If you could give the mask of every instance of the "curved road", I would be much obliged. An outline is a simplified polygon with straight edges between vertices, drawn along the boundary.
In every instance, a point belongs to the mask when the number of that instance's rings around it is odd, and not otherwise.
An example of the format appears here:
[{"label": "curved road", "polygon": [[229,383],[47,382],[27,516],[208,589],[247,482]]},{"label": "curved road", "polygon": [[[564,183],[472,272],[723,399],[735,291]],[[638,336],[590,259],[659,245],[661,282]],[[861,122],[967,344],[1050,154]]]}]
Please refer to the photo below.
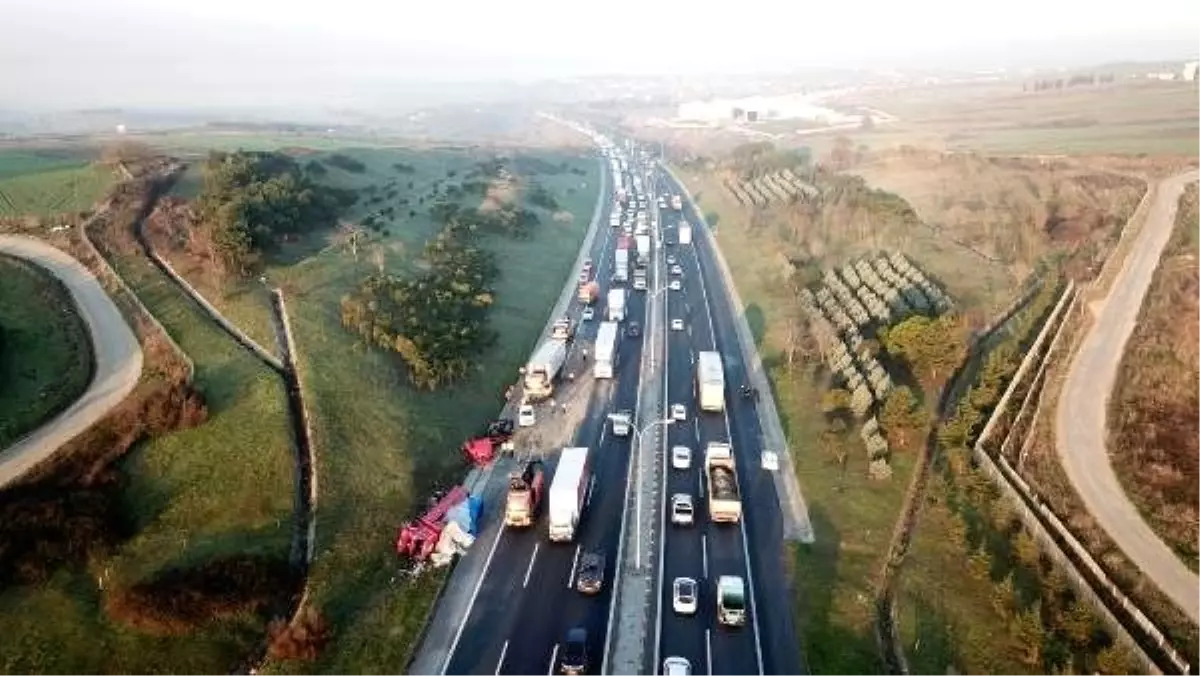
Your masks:
[{"label": "curved road", "polygon": [[69,290],[91,336],[95,362],[95,373],[87,390],[74,404],[7,449],[0,451],[0,489],[20,477],[101,418],[131,392],[140,378],[143,356],[137,339],[114,303],[94,276],[80,263],[64,252],[40,240],[21,236],[0,236],[0,252],[29,261],[47,270],[61,280]]},{"label": "curved road", "polygon": [[1107,408],[1120,363],[1161,254],[1173,230],[1178,200],[1186,184],[1197,180],[1198,174],[1195,170],[1161,181],[1143,230],[1107,296],[1096,310],[1096,320],[1070,364],[1057,409],[1055,424],[1056,447],[1067,475],[1088,509],[1135,565],[1181,608],[1193,622],[1200,621],[1200,580],[1152,530],[1125,493],[1111,465],[1107,445]]}]

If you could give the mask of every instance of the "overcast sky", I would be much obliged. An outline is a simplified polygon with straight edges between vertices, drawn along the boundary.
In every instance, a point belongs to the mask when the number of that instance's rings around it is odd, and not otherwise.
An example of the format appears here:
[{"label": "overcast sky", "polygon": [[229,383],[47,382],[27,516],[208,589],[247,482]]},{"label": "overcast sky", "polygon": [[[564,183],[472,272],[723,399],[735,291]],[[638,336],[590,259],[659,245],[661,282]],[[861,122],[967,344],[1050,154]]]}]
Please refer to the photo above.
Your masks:
[{"label": "overcast sky", "polygon": [[601,0],[597,2],[525,0],[0,0],[5,27],[0,45],[0,108],[51,108],[83,106],[302,105],[361,105],[398,82],[544,77],[577,74],[748,71],[759,65],[808,67],[1030,65],[1040,60],[1104,61],[1191,57],[1196,50],[1200,3],[1195,0],[1010,0],[982,3],[965,0]]}]

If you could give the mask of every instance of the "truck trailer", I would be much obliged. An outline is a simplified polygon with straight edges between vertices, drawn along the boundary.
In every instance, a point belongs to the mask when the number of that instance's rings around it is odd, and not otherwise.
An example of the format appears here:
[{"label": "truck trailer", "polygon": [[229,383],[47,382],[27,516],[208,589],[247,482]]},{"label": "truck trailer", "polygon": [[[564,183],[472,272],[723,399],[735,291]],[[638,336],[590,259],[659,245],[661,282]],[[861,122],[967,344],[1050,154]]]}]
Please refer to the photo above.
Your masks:
[{"label": "truck trailer", "polygon": [[638,234],[635,238],[637,250],[637,259],[639,264],[644,264],[649,261],[651,253],[651,242],[649,234]]},{"label": "truck trailer", "polygon": [[627,236],[621,235],[617,240],[614,256],[614,281],[623,283],[628,281],[629,272],[630,252],[633,245],[631,239]]},{"label": "truck trailer", "polygon": [[686,221],[680,221],[678,226],[679,242],[681,244],[691,244],[692,240],[692,226]]},{"label": "truck trailer", "polygon": [[610,289],[608,293],[607,306],[608,321],[613,322],[619,322],[624,321],[626,314],[627,291],[621,287],[616,289]]},{"label": "truck trailer", "polygon": [[552,542],[570,542],[574,540],[585,507],[590,478],[589,448],[585,447],[568,447],[563,449],[548,493],[549,507],[548,537]]},{"label": "truck trailer", "polygon": [[594,346],[594,378],[613,378],[615,369],[615,361],[619,329],[618,323],[611,321],[606,321],[599,325]]},{"label": "truck trailer", "polygon": [[705,465],[710,519],[715,523],[736,523],[740,521],[742,509],[736,475],[735,461],[730,444],[713,442],[708,444],[705,455]]},{"label": "truck trailer", "polygon": [[719,412],[724,409],[724,395],[725,383],[722,360],[720,354],[714,351],[702,351],[698,353],[696,377],[699,408],[704,411]]},{"label": "truck trailer", "polygon": [[566,343],[558,340],[548,340],[541,345],[526,365],[524,376],[524,390],[526,395],[530,400],[535,401],[550,397],[554,390],[554,383],[558,376],[565,361],[567,349]]}]

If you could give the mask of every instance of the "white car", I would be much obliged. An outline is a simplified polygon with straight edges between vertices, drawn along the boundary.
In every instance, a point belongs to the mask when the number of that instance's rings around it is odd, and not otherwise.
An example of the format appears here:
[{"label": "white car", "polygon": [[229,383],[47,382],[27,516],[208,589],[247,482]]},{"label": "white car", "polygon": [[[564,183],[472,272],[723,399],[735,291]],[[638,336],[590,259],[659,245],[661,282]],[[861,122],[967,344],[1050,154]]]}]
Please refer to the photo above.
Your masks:
[{"label": "white car", "polygon": [[685,657],[673,656],[665,659],[663,665],[663,672],[664,676],[690,676],[692,672],[690,663]]},{"label": "white car", "polygon": [[691,451],[689,447],[685,446],[672,446],[671,458],[672,468],[679,470],[686,470],[690,468],[691,462]]},{"label": "white car", "polygon": [[686,577],[676,577],[673,583],[673,608],[676,613],[683,615],[694,615],[697,610],[697,595],[698,585],[694,579]]},{"label": "white car", "polygon": [[535,425],[536,421],[535,411],[533,406],[529,404],[524,404],[519,407],[518,414],[518,425],[521,427],[530,427]]},{"label": "white car", "polygon": [[670,273],[677,276],[683,274],[682,269],[680,265],[676,264],[671,267]]},{"label": "white car", "polygon": [[675,265],[677,261],[676,257],[673,255],[668,255],[666,258],[666,263],[669,265]]},{"label": "white car", "polygon": [[672,524],[679,525],[694,525],[694,506],[691,494],[681,493],[677,493],[672,496],[671,505],[671,518]]},{"label": "white car", "polygon": [[682,287],[680,279],[672,279],[669,284],[669,288],[672,290],[679,291]]},{"label": "white car", "polygon": [[581,315],[581,321],[590,321],[594,319],[594,309],[590,306],[584,308]]},{"label": "white car", "polygon": [[672,330],[680,331],[684,330],[684,324],[682,319],[672,319],[670,325]]},{"label": "white car", "polygon": [[685,404],[673,404],[671,407],[671,418],[676,421],[686,421],[687,415]]},{"label": "white car", "polygon": [[763,450],[761,453],[761,463],[762,469],[772,472],[778,471],[779,467],[779,463],[778,454],[773,451]]}]

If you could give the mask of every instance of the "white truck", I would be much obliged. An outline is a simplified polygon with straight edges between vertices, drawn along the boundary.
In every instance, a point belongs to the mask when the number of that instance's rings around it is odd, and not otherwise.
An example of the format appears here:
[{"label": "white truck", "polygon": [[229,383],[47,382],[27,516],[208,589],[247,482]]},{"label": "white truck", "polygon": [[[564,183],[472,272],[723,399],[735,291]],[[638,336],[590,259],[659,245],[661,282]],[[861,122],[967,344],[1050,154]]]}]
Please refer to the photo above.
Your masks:
[{"label": "white truck", "polygon": [[692,240],[692,226],[686,221],[680,221],[678,227],[679,243],[683,245],[691,244]]},{"label": "white truck", "polygon": [[549,516],[548,531],[549,539],[554,542],[569,542],[573,541],[585,507],[590,478],[589,448],[585,447],[567,447],[562,450],[548,493]]},{"label": "white truck", "polygon": [[620,236],[617,241],[617,245],[614,254],[614,273],[613,278],[615,282],[622,283],[628,281],[629,273],[630,253],[631,243],[630,238],[626,236]]},{"label": "white truck", "polygon": [[671,208],[675,210],[682,210],[682,201],[680,195],[676,194],[671,196]]},{"label": "white truck", "polygon": [[717,618],[720,624],[728,626],[744,626],[746,619],[746,589],[744,580],[739,576],[723,575],[718,578],[716,598]]},{"label": "white truck", "polygon": [[737,482],[735,461],[731,447],[728,443],[712,442],[707,445],[705,456],[705,466],[710,520],[715,523],[737,523],[741,520],[742,508]]},{"label": "white truck", "polygon": [[720,354],[714,351],[702,351],[698,353],[696,377],[699,408],[704,411],[719,412],[724,409],[724,397],[725,383],[722,360]]},{"label": "white truck", "polygon": [[618,341],[619,325],[615,322],[607,321],[601,323],[598,328],[594,346],[594,377],[600,379],[610,379],[614,376],[616,352]]},{"label": "white truck", "polygon": [[524,375],[524,388],[526,396],[535,401],[550,397],[554,390],[554,383],[557,378],[566,359],[567,347],[565,342],[557,340],[548,340],[541,345],[526,365]]},{"label": "white truck", "polygon": [[637,259],[640,264],[644,264],[649,261],[651,253],[651,242],[649,234],[637,234],[635,239],[637,250]]},{"label": "white truck", "polygon": [[607,300],[607,313],[609,322],[620,322],[625,319],[627,294],[626,290],[622,288],[609,289]]},{"label": "white truck", "polygon": [[632,413],[629,411],[621,411],[610,414],[609,418],[612,423],[612,427],[614,435],[620,437],[628,437],[632,429]]}]

